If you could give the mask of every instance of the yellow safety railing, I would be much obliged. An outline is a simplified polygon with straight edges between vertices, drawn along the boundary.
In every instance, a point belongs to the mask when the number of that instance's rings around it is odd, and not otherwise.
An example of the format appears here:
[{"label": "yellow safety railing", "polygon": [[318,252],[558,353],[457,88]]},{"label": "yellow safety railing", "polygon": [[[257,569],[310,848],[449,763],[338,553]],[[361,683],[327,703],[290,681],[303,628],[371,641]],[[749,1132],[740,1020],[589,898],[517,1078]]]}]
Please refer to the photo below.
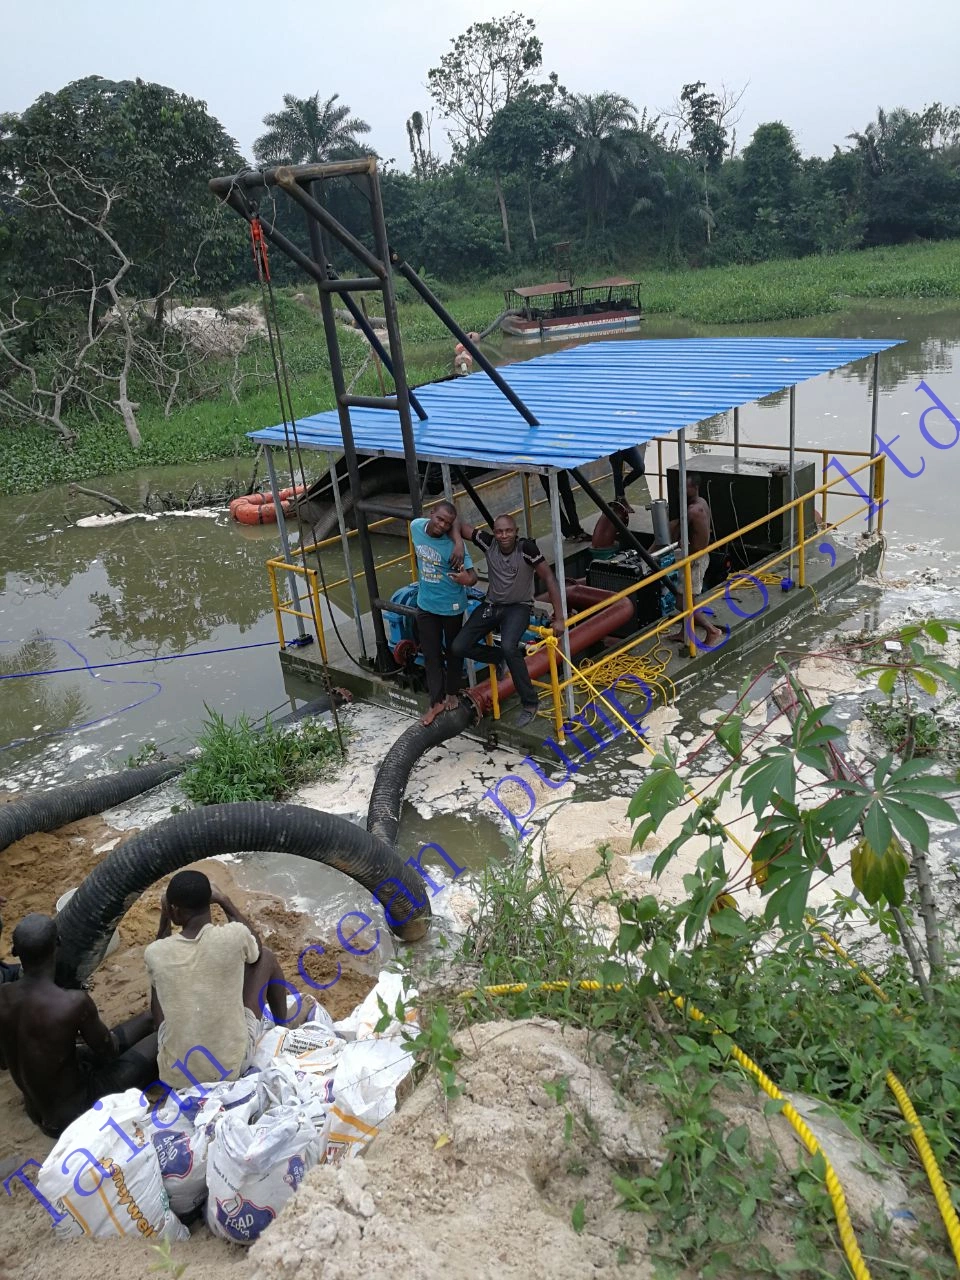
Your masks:
[{"label": "yellow safety railing", "polygon": [[[798,556],[797,584],[802,587],[806,585],[806,547],[808,540],[803,519],[802,506],[827,491],[836,491],[840,480],[824,484],[796,498],[726,536],[658,571],[568,618],[565,623],[568,629],[675,572],[683,575],[685,600],[692,600],[691,566],[697,560],[714,551],[741,540],[743,536],[766,525],[773,519],[800,508],[800,517],[795,526],[798,530],[797,538],[787,549],[739,575],[745,586],[749,585],[748,572],[756,577],[784,561]],[[659,622],[606,655],[602,661],[609,661],[641,646],[658,637],[663,630],[678,624],[684,625],[694,612],[721,598],[730,585],[725,585],[694,603],[686,604],[682,611]],[[867,469],[874,469],[873,499],[883,503],[883,458],[868,458],[864,463],[848,473],[852,477]],[[838,528],[870,508],[868,504],[862,504],[841,519],[820,526],[817,531],[818,537]],[[688,644],[689,655],[694,658],[698,651],[691,634]],[[560,682],[561,691],[576,680],[572,676]]]},{"label": "yellow safety railing", "polygon": [[[673,574],[682,575],[684,609],[650,627],[605,654],[594,663],[594,671],[624,658],[652,641],[658,641],[666,629],[679,625],[686,630],[689,657],[696,657],[698,649],[688,620],[699,610],[722,598],[729,589],[730,581],[694,603],[691,568],[697,560],[738,541],[778,517],[794,513],[795,538],[786,549],[734,577],[747,590],[751,579],[766,575],[786,560],[789,575],[795,555],[797,559],[796,583],[801,588],[806,586],[806,549],[809,541],[802,508],[820,497],[821,522],[817,530],[818,537],[837,529],[870,508],[861,502],[854,510],[836,521],[828,520],[828,495],[862,498],[862,493],[841,488],[845,476],[830,482],[825,478],[830,457],[863,458],[861,464],[846,473],[851,478],[868,469],[872,472],[871,498],[879,507],[878,528],[882,528],[885,458],[854,450],[829,450],[802,445],[795,452],[820,455],[823,483],[724,537],[592,605],[565,620],[567,630],[599,612]],[[326,659],[316,571],[276,556],[267,561],[280,647],[286,648],[282,614],[314,617],[296,609],[291,600],[281,601],[276,574],[292,573],[305,576],[316,611],[320,646]],[[561,679],[552,652],[548,682],[533,682],[550,694],[554,726],[561,736],[565,719],[563,700],[567,689],[577,681],[574,675]],[[527,473],[511,471],[477,483],[478,491],[521,475],[523,504],[508,514],[517,515],[549,502],[546,497],[531,502]],[[376,565],[378,571],[409,563],[411,581],[416,581],[416,560],[408,528],[406,551]],[[298,555],[320,552],[341,542],[340,533],[305,547]],[[663,489],[662,439],[658,439],[658,471],[661,493]],[[749,443],[749,449],[784,452],[781,446]],[[327,592],[350,582],[350,575],[325,584]],[[395,518],[388,516],[369,525],[371,531],[388,524]],[[733,448],[731,441],[709,441],[710,447]],[[424,505],[426,510],[444,500],[439,496]],[[499,702],[495,695],[494,719],[499,719]],[[496,692],[496,673],[491,671],[491,682]],[[456,490],[454,498],[466,496],[464,490]],[[352,575],[354,580],[363,577],[362,569]],[[357,530],[349,530],[347,537],[357,537]]]},{"label": "yellow safety railing", "polygon": [[[284,615],[302,618],[315,624],[317,631],[317,639],[323,661],[327,662],[327,651],[320,602],[319,580],[317,571],[301,564],[290,564],[278,558],[267,562],[267,567],[280,647],[283,651],[287,646],[283,622]],[[312,611],[308,612],[297,607],[292,598],[282,599],[277,578],[278,572],[297,575],[305,580],[308,597],[312,604]]]}]

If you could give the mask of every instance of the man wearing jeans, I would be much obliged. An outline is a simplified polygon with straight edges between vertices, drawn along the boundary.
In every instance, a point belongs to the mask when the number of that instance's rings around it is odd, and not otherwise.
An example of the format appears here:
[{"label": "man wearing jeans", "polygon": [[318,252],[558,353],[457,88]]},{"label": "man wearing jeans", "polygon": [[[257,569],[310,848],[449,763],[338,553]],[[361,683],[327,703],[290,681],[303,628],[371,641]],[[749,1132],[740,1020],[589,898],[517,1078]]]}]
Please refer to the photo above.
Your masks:
[{"label": "man wearing jeans", "polygon": [[463,682],[463,659],[452,655],[452,645],[462,626],[467,604],[466,588],[476,583],[477,577],[468,554],[455,555],[451,531],[457,516],[456,507],[445,501],[438,504],[429,518],[419,518],[411,522],[411,537],[418,564],[417,629],[426,672],[429,706],[420,723],[428,726],[440,713],[457,707],[459,691]]},{"label": "man wearing jeans", "polygon": [[[488,569],[488,588],[485,602],[472,613],[453,643],[453,656],[488,663],[506,662],[521,700],[521,710],[516,722],[519,728],[529,724],[536,714],[538,699],[520,647],[521,636],[528,629],[535,575],[543,582],[554,610],[553,630],[558,637],[564,631],[564,618],[559,588],[554,574],[534,539],[519,538],[516,521],[510,514],[496,517],[492,534],[458,521],[453,530],[456,545],[455,556],[462,554],[462,538],[470,539],[486,557]],[[490,631],[499,628],[500,648],[480,643]]]}]

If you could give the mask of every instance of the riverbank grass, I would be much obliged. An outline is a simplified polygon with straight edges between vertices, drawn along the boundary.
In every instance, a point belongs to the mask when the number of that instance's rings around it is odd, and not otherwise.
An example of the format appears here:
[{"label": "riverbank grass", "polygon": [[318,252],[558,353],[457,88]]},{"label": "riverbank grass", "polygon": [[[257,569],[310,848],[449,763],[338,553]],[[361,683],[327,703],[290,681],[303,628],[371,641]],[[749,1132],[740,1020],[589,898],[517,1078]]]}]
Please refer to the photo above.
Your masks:
[{"label": "riverbank grass", "polygon": [[[858,300],[930,300],[942,306],[960,298],[960,241],[875,249],[823,257],[773,261],[751,266],[661,271],[625,261],[618,268],[639,278],[644,311],[650,316],[673,317],[689,326],[766,324],[839,312]],[[245,433],[276,423],[281,417],[266,344],[244,356],[250,377],[239,391],[231,394],[227,368],[217,398],[198,400],[165,416],[163,407],[142,394],[139,424],[143,439],[140,451],[134,451],[118,418],[95,423],[79,415],[71,421],[77,440],[69,449],[50,431],[0,422],[0,493],[30,493],[52,485],[141,467],[242,457],[255,452]],[[323,334],[315,306],[293,287],[278,293],[279,317],[295,413],[304,416],[335,407]],[[451,335],[426,305],[403,294],[399,309],[409,382],[415,386],[450,374],[454,344]],[[522,281],[515,274],[441,289],[445,304],[464,329],[480,331],[493,322],[504,307],[504,290]],[[366,348],[360,336],[344,329],[342,339],[348,378],[360,373],[353,390],[360,394],[380,394],[379,375],[373,365],[362,366]],[[253,290],[235,293],[227,302],[256,300]],[[609,264],[584,273],[584,279],[609,274]]]}]

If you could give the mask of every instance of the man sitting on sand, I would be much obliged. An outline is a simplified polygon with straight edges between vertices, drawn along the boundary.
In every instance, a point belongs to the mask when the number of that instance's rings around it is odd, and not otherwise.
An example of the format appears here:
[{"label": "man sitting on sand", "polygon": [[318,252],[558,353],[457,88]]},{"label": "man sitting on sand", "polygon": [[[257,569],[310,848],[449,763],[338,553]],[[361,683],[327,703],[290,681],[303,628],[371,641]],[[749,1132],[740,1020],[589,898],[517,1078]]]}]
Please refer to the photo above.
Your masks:
[{"label": "man sitting on sand", "polygon": [[24,1099],[27,1114],[49,1137],[55,1137],[102,1096],[132,1088],[144,1089],[156,1080],[156,1040],[151,1013],[144,1012],[111,1031],[104,1024],[90,995],[80,990],[67,990],[56,985],[54,978],[59,937],[55,919],[39,914],[25,916],[13,932],[13,950],[24,968],[20,980],[0,987],[0,1067],[8,1068]]},{"label": "man sitting on sand", "polygon": [[[144,958],[153,988],[151,1005],[158,1032],[159,1079],[172,1088],[239,1077],[248,1064],[261,1030],[261,1019],[267,1004],[276,1022],[287,1022],[286,994],[281,968],[273,952],[262,945],[250,921],[201,872],[186,870],[172,877],[162,901],[158,938],[145,949]],[[215,927],[210,914],[212,905],[221,907],[229,923]],[[171,925],[179,925],[182,932],[171,936]]]}]

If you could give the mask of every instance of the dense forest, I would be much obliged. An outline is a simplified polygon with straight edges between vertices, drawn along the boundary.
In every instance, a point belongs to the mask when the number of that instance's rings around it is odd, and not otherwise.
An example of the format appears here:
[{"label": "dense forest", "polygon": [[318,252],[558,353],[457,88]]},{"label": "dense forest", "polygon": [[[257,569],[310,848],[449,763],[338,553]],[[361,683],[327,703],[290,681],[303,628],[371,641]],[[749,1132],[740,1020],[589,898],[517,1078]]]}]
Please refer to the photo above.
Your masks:
[{"label": "dense forest", "polygon": [[[743,141],[736,135],[743,93],[695,80],[679,86],[673,111],[655,116],[632,99],[633,86],[600,86],[592,94],[569,94],[556,71],[547,72],[533,20],[515,14],[469,27],[425,77],[430,98],[405,120],[410,156],[381,164],[384,201],[392,243],[416,268],[443,282],[508,274],[537,280],[553,273],[553,244],[570,241],[574,263],[638,270],[750,263],[960,236],[960,109],[940,105],[880,109],[871,123],[837,122],[838,141],[830,158],[801,157],[788,123],[770,120]],[[307,100],[288,95],[269,113],[249,159],[202,103],[163,85],[90,77],[43,95],[22,113],[0,115],[0,429],[30,424],[72,441],[72,418],[122,420],[134,448],[138,443],[137,409],[144,401],[161,403],[166,414],[223,386],[163,317],[173,301],[221,300],[253,279],[247,228],[210,197],[208,178],[253,164],[316,162],[367,153],[369,126],[328,85]],[[330,208],[358,231],[367,224],[361,193],[341,182],[328,187]],[[307,243],[300,216],[278,202],[276,216],[292,239]],[[295,279],[289,263],[274,262],[281,283]]]}]

